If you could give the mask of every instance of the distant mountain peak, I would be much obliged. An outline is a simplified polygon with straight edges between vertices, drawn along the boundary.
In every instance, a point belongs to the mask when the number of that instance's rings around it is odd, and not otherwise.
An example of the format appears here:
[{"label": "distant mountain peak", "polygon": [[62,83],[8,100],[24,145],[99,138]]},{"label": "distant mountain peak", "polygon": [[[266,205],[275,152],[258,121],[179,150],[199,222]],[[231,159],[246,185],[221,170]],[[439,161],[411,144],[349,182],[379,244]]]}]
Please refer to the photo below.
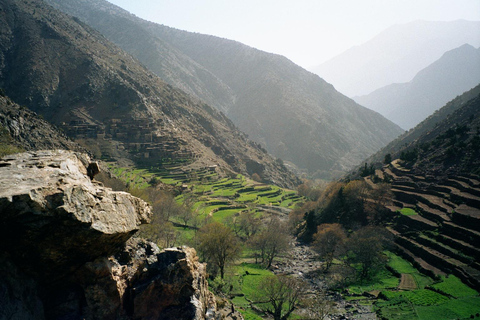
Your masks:
[{"label": "distant mountain peak", "polygon": [[370,40],[361,45],[352,48],[311,70],[332,84],[341,92],[351,97],[369,94],[377,89],[393,83],[402,83],[410,81],[418,72],[438,59],[447,51],[458,47],[466,43],[470,44],[476,47],[480,47],[480,21],[471,21],[461,20],[442,22],[444,21],[428,21],[418,20],[412,22],[391,26]]},{"label": "distant mountain peak", "polygon": [[410,129],[419,123],[436,110],[440,106],[480,83],[480,49],[475,49],[471,44],[464,44],[459,47],[445,52],[439,59],[416,74],[410,82],[386,86],[367,95],[353,98],[359,103],[382,114],[405,129]]}]

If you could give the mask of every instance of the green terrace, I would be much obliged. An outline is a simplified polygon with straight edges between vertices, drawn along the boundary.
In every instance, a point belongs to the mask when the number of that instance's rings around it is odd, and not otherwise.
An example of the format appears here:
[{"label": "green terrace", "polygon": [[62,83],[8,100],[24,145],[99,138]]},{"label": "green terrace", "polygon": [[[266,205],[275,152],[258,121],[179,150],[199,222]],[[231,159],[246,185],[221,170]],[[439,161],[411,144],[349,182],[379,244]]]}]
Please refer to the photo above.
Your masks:
[{"label": "green terrace", "polygon": [[[433,279],[419,272],[412,264],[396,254],[387,251],[388,262],[386,268],[380,271],[371,280],[351,284],[348,288],[349,295],[346,300],[360,300],[372,305],[380,319],[413,319],[424,320],[433,319],[437,320],[458,319],[469,319],[478,318],[480,313],[480,298],[479,293],[462,282],[453,275]],[[364,298],[367,297],[378,297],[376,298]]]},{"label": "green terrace", "polygon": [[[283,189],[276,186],[259,183],[239,174],[232,177],[222,177],[210,168],[186,172],[177,167],[170,170],[150,168],[133,168],[117,167],[114,163],[110,163],[109,168],[114,175],[125,183],[131,189],[144,189],[158,181],[184,190],[184,192],[176,197],[176,201],[180,204],[185,203],[185,195],[193,197],[195,202],[192,207],[200,217],[210,217],[215,221],[224,222],[232,216],[236,215],[243,211],[254,210],[261,217],[262,211],[256,205],[293,209],[306,199],[298,195],[296,191]],[[180,225],[182,221],[174,221]]]}]

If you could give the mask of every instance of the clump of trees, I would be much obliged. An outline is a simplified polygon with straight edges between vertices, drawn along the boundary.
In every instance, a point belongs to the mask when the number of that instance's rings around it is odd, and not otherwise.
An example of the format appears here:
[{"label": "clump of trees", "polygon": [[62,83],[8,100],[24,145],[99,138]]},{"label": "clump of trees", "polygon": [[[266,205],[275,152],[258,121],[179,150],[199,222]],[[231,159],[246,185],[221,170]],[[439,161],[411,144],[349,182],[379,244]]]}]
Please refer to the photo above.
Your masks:
[{"label": "clump of trees", "polygon": [[369,167],[367,163],[365,163],[363,168],[360,169],[360,176],[363,177],[364,177],[375,174],[375,168],[373,164],[372,165],[371,163]]},{"label": "clump of trees", "polygon": [[366,226],[352,232],[348,238],[346,233],[340,224],[323,224],[318,227],[317,233],[315,233],[313,247],[318,254],[319,258],[325,262],[325,272],[329,270],[332,265],[333,259],[337,258],[343,260],[344,266],[349,267],[357,277],[358,279],[362,280],[370,278],[379,268],[383,267],[387,260],[383,252],[391,245],[391,238],[388,232],[384,228],[376,226]]},{"label": "clump of trees", "polygon": [[391,198],[390,185],[383,183],[378,183],[375,189],[370,188],[364,180],[353,180],[344,182],[333,182],[326,186],[318,200],[305,203],[303,207],[295,210],[291,212],[289,218],[290,224],[295,231],[295,233],[302,241],[311,242],[314,240],[313,235],[318,231],[317,226],[326,223],[338,223],[342,225],[345,230],[356,230],[363,226],[380,224],[384,219],[386,210],[384,206]]}]

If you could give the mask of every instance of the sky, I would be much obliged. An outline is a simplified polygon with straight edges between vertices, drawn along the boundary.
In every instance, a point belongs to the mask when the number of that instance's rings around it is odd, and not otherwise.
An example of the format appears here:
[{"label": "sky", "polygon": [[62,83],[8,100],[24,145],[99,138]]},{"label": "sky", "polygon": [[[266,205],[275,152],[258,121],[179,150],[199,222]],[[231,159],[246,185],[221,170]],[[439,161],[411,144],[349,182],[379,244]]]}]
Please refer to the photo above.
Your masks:
[{"label": "sky", "polygon": [[461,19],[480,22],[480,0],[242,0],[238,1],[220,0],[107,0],[144,19],[182,30],[207,34],[238,41],[261,50],[283,55],[302,67],[309,69],[322,63],[352,47],[364,43],[392,25],[411,22],[416,20],[437,21],[451,21]]}]

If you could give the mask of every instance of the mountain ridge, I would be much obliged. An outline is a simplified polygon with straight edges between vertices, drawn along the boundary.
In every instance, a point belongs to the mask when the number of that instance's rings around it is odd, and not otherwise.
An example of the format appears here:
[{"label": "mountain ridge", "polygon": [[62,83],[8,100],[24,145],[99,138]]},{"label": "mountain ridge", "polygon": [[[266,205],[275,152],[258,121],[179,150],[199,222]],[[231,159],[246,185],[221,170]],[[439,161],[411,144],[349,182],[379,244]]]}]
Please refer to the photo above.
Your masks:
[{"label": "mountain ridge", "polygon": [[400,83],[410,81],[416,73],[438,59],[447,51],[468,43],[476,47],[480,47],[480,34],[476,31],[480,29],[480,21],[472,21],[460,20],[448,22],[428,21],[417,20],[409,23],[395,25],[387,29],[363,44],[350,49],[316,67],[310,69],[333,84],[341,92],[349,96],[366,95],[379,88],[394,83]]},{"label": "mountain ridge", "polygon": [[[400,158],[402,154],[417,149],[418,152],[429,153],[436,153],[437,159],[427,158],[422,158],[421,154],[416,157],[414,163],[418,162],[422,171],[432,170],[432,173],[439,169],[435,167],[439,162],[441,168],[450,175],[454,175],[463,169],[463,173],[477,169],[479,164],[475,157],[469,157],[470,160],[475,162],[466,165],[456,166],[456,163],[448,160],[447,158],[453,156],[452,151],[447,152],[447,149],[451,146],[457,147],[456,153],[458,157],[466,157],[467,153],[478,152],[479,148],[470,150],[466,149],[467,145],[466,142],[475,144],[475,135],[479,135],[478,128],[476,132],[472,123],[478,122],[478,109],[480,101],[480,84],[476,87],[458,96],[436,111],[420,123],[414,128],[403,134],[366,160],[367,163],[379,164],[383,163],[385,155],[390,154],[392,159]],[[459,134],[465,135],[467,132],[469,136],[458,137],[457,138],[455,124],[459,127],[465,125],[470,128],[465,132],[459,130]],[[445,136],[435,143],[435,139],[448,131],[448,129],[453,129],[450,136]],[[427,160],[432,160],[429,166]],[[447,142],[451,139],[450,146]],[[478,175],[480,172],[474,172]]]},{"label": "mountain ridge", "polygon": [[107,160],[113,158],[128,158],[139,163],[156,166],[173,161],[181,163],[191,169],[214,165],[225,172],[237,172],[249,175],[256,173],[267,181],[284,186],[292,187],[299,181],[283,165],[268,155],[256,144],[250,141],[220,112],[164,82],[144,67],[136,60],[78,19],[73,19],[38,0],[28,1],[7,0],[0,4],[3,13],[0,17],[5,28],[1,35],[0,52],[0,85],[12,99],[32,109],[62,128],[71,136],[99,146]]},{"label": "mountain ridge", "polygon": [[438,106],[443,105],[456,96],[471,89],[480,83],[480,49],[467,44],[443,53],[442,57],[420,71],[416,75],[410,82],[393,84],[376,90],[368,95],[353,98],[358,103],[378,112],[407,130],[419,123],[434,111]]},{"label": "mountain ridge", "polygon": [[[135,29],[142,33],[149,32],[151,41],[167,43],[188,58],[189,65],[199,65],[220,81],[210,86],[204,81],[205,87],[192,87],[185,91],[202,99],[213,95],[216,101],[209,104],[223,111],[238,127],[275,156],[300,169],[307,170],[311,176],[330,178],[351,167],[401,133],[401,129],[379,115],[364,108],[339,93],[329,84],[317,76],[297,66],[284,57],[254,49],[237,42],[216,37],[182,31],[142,20],[117,7],[103,1],[81,0],[60,1],[48,0],[54,6],[78,17],[102,32],[113,41],[125,49],[129,38],[118,32],[112,33],[113,26],[106,27],[97,17],[108,13],[110,22],[116,17],[115,25],[119,26],[125,18],[135,25]],[[168,70],[169,56],[162,61],[162,53],[157,51],[157,61],[160,66],[134,52],[129,52],[134,55],[151,70],[157,70],[157,75],[165,77],[158,69]],[[188,79],[192,74],[182,73],[180,69],[174,69]],[[135,51],[144,51],[140,45]],[[186,82],[182,82],[177,85],[181,88]],[[171,77],[171,84],[177,86]],[[150,44],[143,44],[146,49]]]}]

